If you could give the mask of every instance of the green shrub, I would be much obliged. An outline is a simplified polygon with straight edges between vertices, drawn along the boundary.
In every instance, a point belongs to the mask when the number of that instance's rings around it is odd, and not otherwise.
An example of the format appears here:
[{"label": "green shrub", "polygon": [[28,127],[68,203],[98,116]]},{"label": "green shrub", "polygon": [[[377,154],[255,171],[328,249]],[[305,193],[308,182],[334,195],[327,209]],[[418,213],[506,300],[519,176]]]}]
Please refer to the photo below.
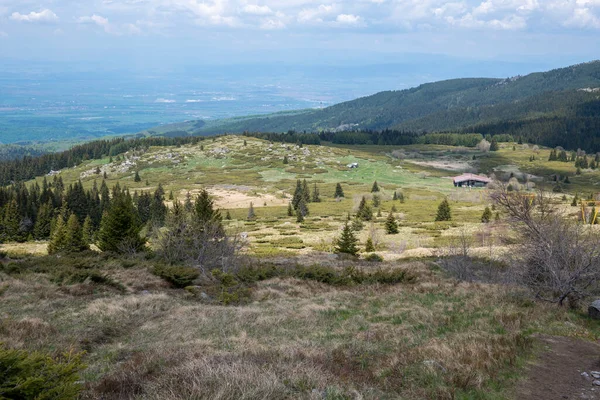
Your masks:
[{"label": "green shrub", "polygon": [[182,266],[162,265],[158,265],[153,268],[152,272],[156,275],[162,278],[174,286],[178,288],[183,288],[191,285],[193,281],[199,277],[200,273],[196,268]]},{"label": "green shrub", "polygon": [[385,259],[381,256],[375,253],[370,253],[372,254],[368,254],[365,258],[366,261],[373,262],[383,262],[384,260]]},{"label": "green shrub", "polygon": [[79,372],[85,368],[81,361],[82,354],[66,354],[59,358],[55,359],[40,353],[9,349],[0,344],[0,398],[5,399],[66,400],[77,398],[83,387],[79,382]]}]

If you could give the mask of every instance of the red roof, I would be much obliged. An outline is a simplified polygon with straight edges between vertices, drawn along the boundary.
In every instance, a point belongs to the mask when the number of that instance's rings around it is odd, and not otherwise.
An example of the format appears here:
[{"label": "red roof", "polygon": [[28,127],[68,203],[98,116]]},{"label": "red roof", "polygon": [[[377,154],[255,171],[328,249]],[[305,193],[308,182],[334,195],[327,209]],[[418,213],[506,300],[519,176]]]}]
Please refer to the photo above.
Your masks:
[{"label": "red roof", "polygon": [[459,176],[454,177],[453,179],[454,183],[458,183],[468,181],[477,181],[486,183],[490,183],[493,181],[489,178],[484,176],[468,173],[466,173]]}]

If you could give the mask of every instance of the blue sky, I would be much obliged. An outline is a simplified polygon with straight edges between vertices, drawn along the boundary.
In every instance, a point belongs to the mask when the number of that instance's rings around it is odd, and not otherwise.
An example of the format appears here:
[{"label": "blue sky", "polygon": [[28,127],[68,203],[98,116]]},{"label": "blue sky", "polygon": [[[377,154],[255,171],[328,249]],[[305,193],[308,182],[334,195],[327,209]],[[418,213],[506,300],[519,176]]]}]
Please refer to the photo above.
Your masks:
[{"label": "blue sky", "polygon": [[395,62],[409,54],[433,54],[478,60],[532,61],[553,60],[557,65],[600,58],[600,0],[356,0],[352,1],[292,0],[0,0],[0,57],[24,60],[47,60],[69,62],[106,62],[115,64],[182,65],[187,62],[224,63],[279,62],[284,61],[314,63],[375,62]]}]

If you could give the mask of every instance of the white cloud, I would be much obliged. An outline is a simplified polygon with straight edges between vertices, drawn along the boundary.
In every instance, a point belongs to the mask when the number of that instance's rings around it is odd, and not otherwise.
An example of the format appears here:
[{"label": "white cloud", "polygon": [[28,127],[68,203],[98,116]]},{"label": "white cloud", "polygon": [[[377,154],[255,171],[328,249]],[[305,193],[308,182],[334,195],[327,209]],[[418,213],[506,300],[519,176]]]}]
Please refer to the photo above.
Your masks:
[{"label": "white cloud", "polygon": [[351,14],[341,14],[336,17],[336,21],[338,24],[345,25],[357,25],[361,23],[361,18],[362,17]]},{"label": "white cloud", "polygon": [[277,30],[286,28],[286,24],[282,21],[277,19],[267,19],[262,22],[260,26],[260,29],[267,30]]},{"label": "white cloud", "polygon": [[253,15],[269,15],[273,13],[273,12],[270,7],[266,6],[261,6],[254,4],[248,4],[242,8],[242,12]]},{"label": "white cloud", "polygon": [[315,8],[306,9],[302,9],[298,14],[298,21],[306,23],[315,22],[322,22],[324,17],[333,14],[335,11],[335,5],[328,5],[322,4]]},{"label": "white cloud", "polygon": [[39,12],[31,12],[28,14],[22,14],[18,12],[13,12],[9,19],[20,22],[39,23],[52,23],[58,21],[58,16],[52,11],[48,9],[45,9]]},{"label": "white cloud", "polygon": [[6,32],[2,31],[0,31],[0,38],[5,38],[9,36]]},{"label": "white cloud", "polygon": [[81,24],[94,24],[98,26],[103,28],[105,32],[110,33],[114,33],[114,32],[110,24],[108,19],[96,14],[91,15],[93,16],[83,16],[78,18],[77,22]]},{"label": "white cloud", "polygon": [[587,28],[600,29],[600,19],[588,8],[576,8],[573,12],[572,16],[565,21],[564,25],[568,27],[583,28]]}]

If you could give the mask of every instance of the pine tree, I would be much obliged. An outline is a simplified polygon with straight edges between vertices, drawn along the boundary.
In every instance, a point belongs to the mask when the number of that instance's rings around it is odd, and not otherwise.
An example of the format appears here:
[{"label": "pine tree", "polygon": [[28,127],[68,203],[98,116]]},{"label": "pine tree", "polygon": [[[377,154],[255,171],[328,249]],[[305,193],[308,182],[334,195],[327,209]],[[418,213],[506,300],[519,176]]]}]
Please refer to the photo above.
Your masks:
[{"label": "pine tree", "polygon": [[302,185],[302,195],[305,202],[305,203],[309,203],[311,199],[310,196],[310,191],[306,179],[304,179]]},{"label": "pine tree", "polygon": [[379,192],[380,190],[380,189],[378,185],[377,181],[375,181],[372,186],[371,191],[373,193]]},{"label": "pine tree", "polygon": [[490,146],[490,151],[498,151],[499,149],[499,147],[497,141],[494,139],[492,139]]},{"label": "pine tree", "polygon": [[82,229],[78,219],[75,214],[71,214],[65,226],[65,236],[64,234],[65,245],[64,252],[76,252],[85,250],[89,249],[89,245],[84,242]]},{"label": "pine tree", "polygon": [[145,246],[146,240],[139,235],[142,227],[133,204],[131,197],[127,193],[119,192],[112,200],[109,209],[103,214],[98,235],[98,247],[103,251],[121,252],[128,251],[141,251]]},{"label": "pine tree", "polygon": [[373,252],[376,250],[372,240],[369,236],[365,244],[365,252]]},{"label": "pine tree", "polygon": [[53,208],[51,203],[44,203],[39,207],[38,212],[34,226],[33,235],[36,240],[44,240],[49,238],[50,234],[53,216]]},{"label": "pine tree", "polygon": [[283,162],[283,164],[289,164],[288,156],[286,155],[284,155]]},{"label": "pine tree", "polygon": [[336,242],[335,253],[342,253],[351,255],[356,256],[359,250],[357,246],[358,240],[355,235],[351,227],[346,223],[342,231],[341,235]]},{"label": "pine tree", "polygon": [[341,198],[345,197],[344,194],[342,187],[340,183],[337,183],[336,186],[334,197],[335,198]]},{"label": "pine tree", "polygon": [[578,194],[576,193],[571,204],[571,206],[576,206],[578,205],[579,197],[578,199]]},{"label": "pine tree", "polygon": [[450,221],[451,219],[451,211],[450,206],[447,199],[444,199],[440,204],[438,208],[437,213],[435,220],[436,221]]},{"label": "pine tree", "polygon": [[399,192],[397,198],[400,202],[400,203],[404,203],[405,202],[405,198],[403,192]]},{"label": "pine tree", "polygon": [[576,175],[581,175],[581,171],[582,172],[580,167],[577,167],[576,171]]},{"label": "pine tree", "polygon": [[482,223],[489,223],[492,217],[492,212],[488,206],[486,206],[482,215],[481,219]]},{"label": "pine tree", "polygon": [[56,221],[52,230],[52,235],[48,244],[48,254],[52,255],[60,252],[64,250],[66,246],[66,226],[63,215],[59,214],[56,219]]},{"label": "pine tree", "polygon": [[393,194],[393,199],[391,200],[395,201],[398,200],[397,193],[395,190]]},{"label": "pine tree", "polygon": [[296,212],[296,221],[297,223],[301,223],[304,222],[304,217],[300,209],[297,209]]},{"label": "pine tree", "polygon": [[564,180],[565,185],[566,184],[570,184],[571,183],[569,179],[568,175],[567,175]]},{"label": "pine tree", "polygon": [[141,182],[141,178],[138,171],[136,171],[135,174],[134,178],[134,182]]},{"label": "pine tree", "polygon": [[246,147],[247,146],[247,142],[245,139],[243,142],[243,146]]},{"label": "pine tree", "polygon": [[256,217],[256,215],[254,209],[253,204],[251,201],[250,203],[247,216],[247,220],[249,220],[251,221],[255,219]]},{"label": "pine tree", "polygon": [[202,189],[196,199],[193,209],[194,218],[195,222],[201,225],[211,223],[215,223],[219,224],[222,219],[221,215],[219,211],[214,209],[214,203],[206,189]]},{"label": "pine tree", "polygon": [[2,223],[2,241],[21,241],[20,232],[20,227],[21,217],[19,213],[17,201],[13,199],[5,206],[3,218]]},{"label": "pine tree", "polygon": [[169,200],[173,201],[174,199],[174,194],[172,190],[169,192]]},{"label": "pine tree", "polygon": [[294,215],[294,211],[292,205],[292,204],[290,201],[288,204],[287,215],[291,217],[292,216]]},{"label": "pine tree", "polygon": [[292,201],[292,205],[294,209],[295,210],[296,210],[300,201],[303,197],[302,188],[302,184],[300,180],[297,180],[295,189]]},{"label": "pine tree", "polygon": [[316,203],[321,202],[321,200],[319,194],[319,190],[316,183],[315,182],[312,194],[312,199],[310,200],[314,203]]},{"label": "pine tree", "polygon": [[363,221],[371,221],[373,218],[373,213],[372,209],[366,202],[366,198],[363,196],[359,205],[358,211],[357,214],[357,218],[358,218]]},{"label": "pine tree", "polygon": [[160,195],[158,189],[154,194],[154,195],[150,204],[150,218],[153,223],[159,226],[163,226],[164,225],[168,209]]},{"label": "pine tree", "polygon": [[374,208],[378,208],[380,206],[381,202],[380,197],[377,195],[373,195],[372,202]]},{"label": "pine tree", "polygon": [[307,205],[303,198],[301,199],[298,205],[297,211],[301,213],[303,217],[306,217],[308,214],[309,216],[309,210]]},{"label": "pine tree", "polygon": [[226,213],[225,219],[227,220],[231,220],[232,218],[229,210],[227,210]]},{"label": "pine tree", "polygon": [[386,233],[389,234],[396,234],[399,232],[398,227],[398,225],[394,216],[392,212],[390,212],[386,220],[385,225]]},{"label": "pine tree", "polygon": [[83,242],[87,245],[94,243],[94,228],[92,219],[89,215],[85,218],[84,223],[82,229],[82,236]]}]

